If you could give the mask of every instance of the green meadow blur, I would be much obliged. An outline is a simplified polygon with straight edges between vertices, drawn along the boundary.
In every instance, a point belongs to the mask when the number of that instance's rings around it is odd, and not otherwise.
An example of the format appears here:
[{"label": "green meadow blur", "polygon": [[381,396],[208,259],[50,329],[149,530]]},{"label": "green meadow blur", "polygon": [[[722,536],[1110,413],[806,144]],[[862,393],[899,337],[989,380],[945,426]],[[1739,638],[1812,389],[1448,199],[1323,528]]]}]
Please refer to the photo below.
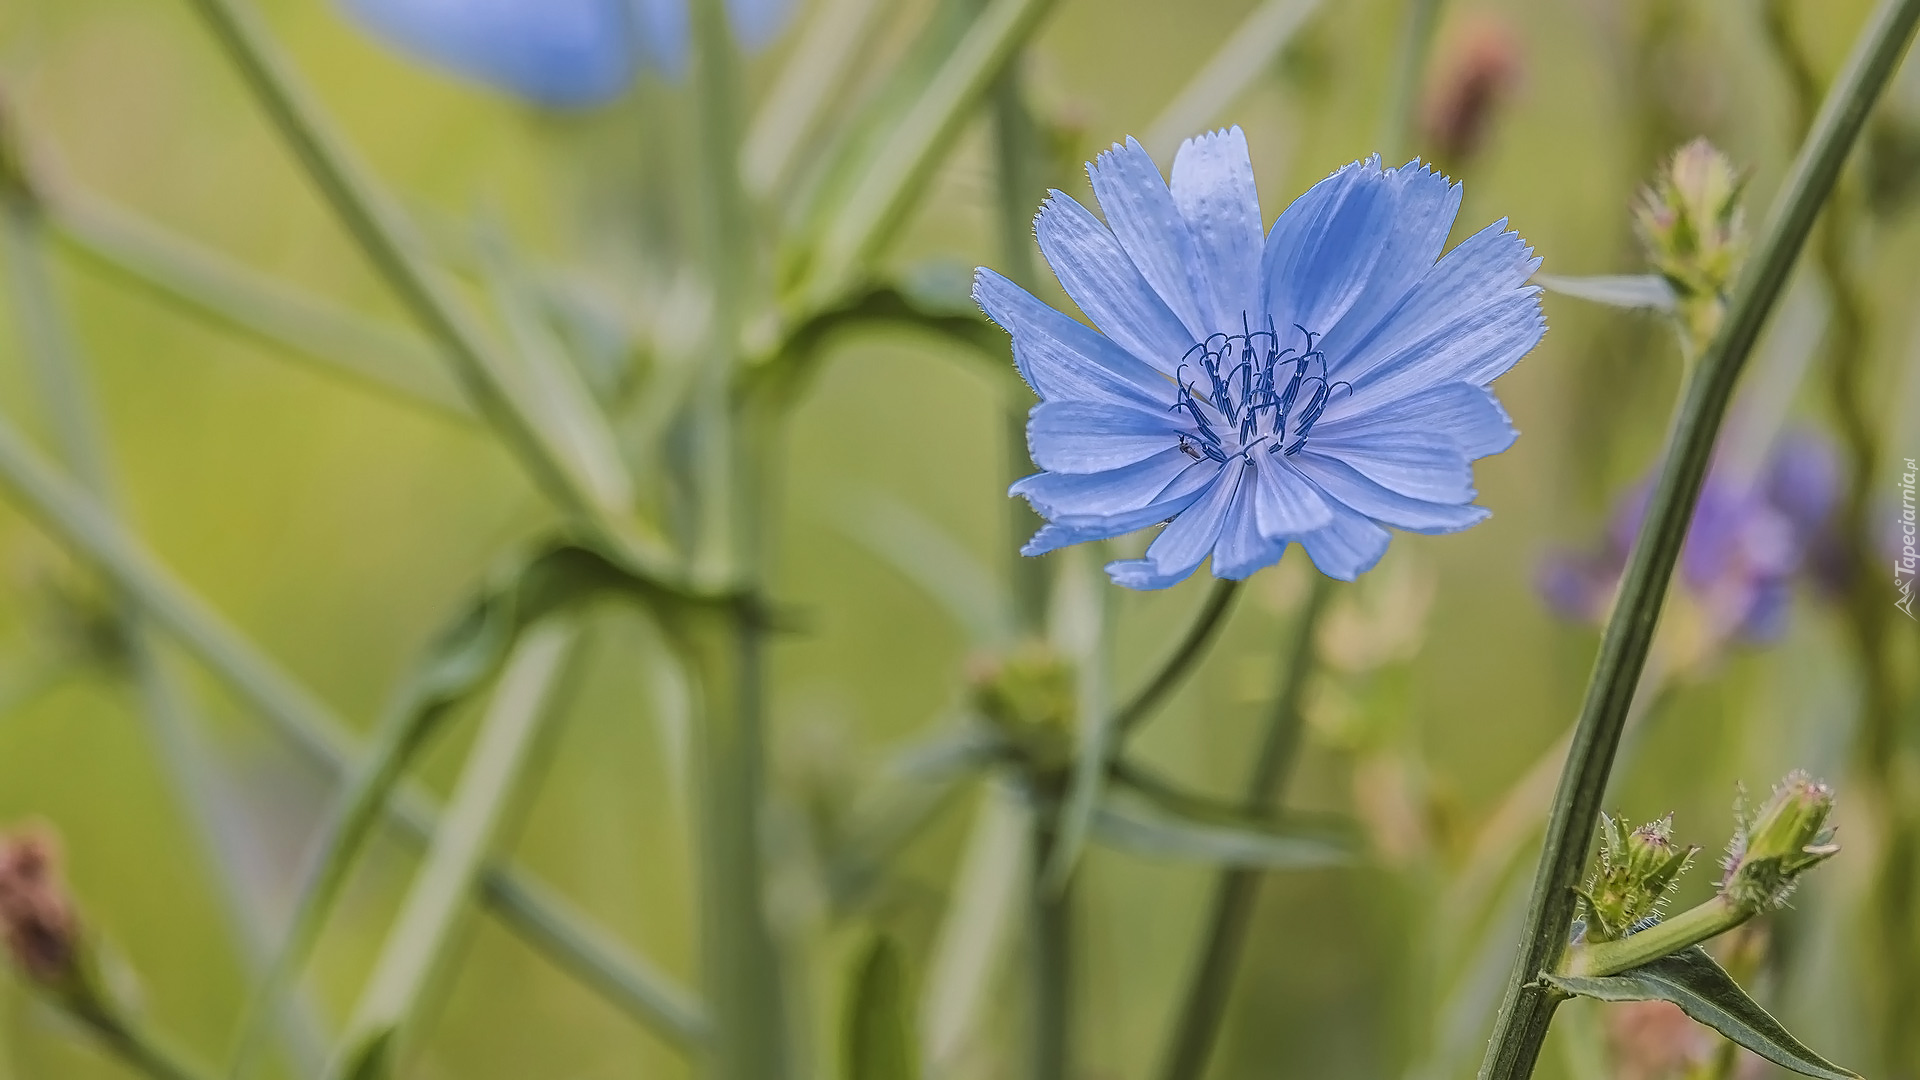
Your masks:
[{"label": "green meadow blur", "polygon": [[[1290,802],[1359,817],[1376,854],[1355,868],[1269,874],[1211,1076],[1374,1080],[1407,1075],[1441,1041],[1465,1046],[1432,1080],[1471,1074],[1492,1009],[1449,1031],[1428,970],[1460,928],[1433,922],[1439,883],[1490,810],[1575,716],[1598,634],[1551,615],[1533,589],[1541,555],[1597,536],[1612,501],[1653,465],[1682,370],[1671,332],[1654,318],[1549,294],[1546,341],[1497,386],[1522,439],[1475,470],[1489,522],[1453,537],[1396,535],[1362,639],[1396,657],[1369,676],[1310,693],[1309,732]],[[204,320],[56,249],[56,278],[109,433],[129,523],[180,577],[363,731],[434,628],[498,559],[555,520],[507,455],[466,425],[381,396]],[[772,594],[795,618],[772,653],[770,905],[793,940],[793,971],[811,1075],[833,1076],[846,973],[876,924],[901,938],[915,978],[952,892],[977,788],[914,841],[867,914],[836,922],[823,910],[815,835],[893,749],[949,720],[963,697],[972,647],[957,624],[865,535],[878,507],[912,513],[999,575],[1008,566],[1001,372],[971,352],[901,331],[845,338],[794,416],[777,478]],[[1749,221],[1760,221],[1798,136],[1749,4],[1682,0],[1462,0],[1442,7],[1431,73],[1490,25],[1511,38],[1519,72],[1475,152],[1436,162],[1467,185],[1457,236],[1506,217],[1556,274],[1640,273],[1626,210],[1636,188],[1680,141],[1704,134],[1750,171]],[[57,829],[84,919],[123,961],[155,1023],[204,1060],[223,1054],[248,989],[203,858],[121,668],[88,647],[103,588],[27,518],[0,504],[0,827],[38,820]],[[646,326],[629,293],[664,294],[639,248],[690,243],[688,92],[653,80],[607,109],[551,116],[409,62],[362,33],[326,0],[262,0],[259,6],[351,144],[433,233],[495,235],[530,264],[569,269],[598,304]],[[404,320],[182,4],[166,0],[12,0],[0,8],[0,91],[61,179],[284,280],[396,325]],[[1881,832],[1847,797],[1857,685],[1838,614],[1803,592],[1781,641],[1740,649],[1671,692],[1609,799],[1633,819],[1675,812],[1678,837],[1716,851],[1731,830],[1734,795],[1803,766],[1839,785],[1841,854],[1772,922],[1780,959],[1756,992],[1810,1044],[1864,1071],[1875,1055],[1860,964],[1876,947],[1854,911]],[[597,616],[546,766],[504,844],[578,906],[683,983],[696,980],[697,903],[676,683],[647,624],[610,610]],[[488,918],[472,918],[404,1072],[424,1080],[586,1080],[692,1076],[681,1053],[569,979]],[[1078,1077],[1140,1077],[1159,1054],[1214,871],[1092,848],[1077,887]],[[1062,0],[1025,67],[1035,111],[1061,127],[1061,162],[1077,162],[1148,124],[1253,6],[1245,1]],[[1399,0],[1327,3],[1247,93],[1209,122],[1246,128],[1268,220],[1316,178],[1375,149],[1395,61]],[[1225,794],[1240,787],[1307,571],[1298,550],[1254,580],[1217,647],[1136,745],[1139,756],[1195,788]],[[238,844],[278,919],[328,789],[246,706],[188,663],[196,711],[249,812]],[[1920,214],[1880,217],[1859,256],[1875,291],[1869,367],[1889,465],[1920,452],[1920,341],[1910,300],[1920,253]],[[317,1002],[336,1025],[351,1007],[418,859],[389,836],[363,857],[308,973]],[[976,123],[949,156],[889,261],[967,268],[996,261],[990,140]],[[131,1076],[16,983],[0,981],[0,1080]],[[1161,594],[1109,593],[1117,634],[1113,683],[1124,693],[1169,649],[1208,587],[1198,578]],[[1017,957],[997,974],[996,1014],[971,1076],[1017,1075],[1022,1018]],[[48,432],[8,305],[0,305],[0,411],[45,440]],[[1830,76],[1869,4],[1803,3],[1801,26]],[[470,708],[418,770],[444,793],[470,742]],[[1828,423],[1818,362],[1790,398],[1795,423]],[[901,0],[879,49],[899,49],[931,4]],[[751,103],[785,60],[791,32],[750,66]],[[1905,678],[1920,664],[1913,627],[1899,619]],[[1085,178],[1061,165],[1047,182],[1085,198]],[[1920,72],[1909,72],[1891,96],[1920,109]],[[1550,1044],[1541,1076],[1608,1076],[1577,1073]],[[1710,866],[1686,879],[1685,903],[1707,895]]]}]

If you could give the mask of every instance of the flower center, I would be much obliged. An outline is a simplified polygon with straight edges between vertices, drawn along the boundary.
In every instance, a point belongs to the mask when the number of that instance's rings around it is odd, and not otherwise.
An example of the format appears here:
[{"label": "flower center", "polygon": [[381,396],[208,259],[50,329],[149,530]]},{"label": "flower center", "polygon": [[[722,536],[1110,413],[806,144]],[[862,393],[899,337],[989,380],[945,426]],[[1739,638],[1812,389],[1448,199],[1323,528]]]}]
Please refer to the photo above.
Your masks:
[{"label": "flower center", "polygon": [[1303,346],[1283,348],[1270,316],[1265,330],[1252,330],[1244,318],[1241,334],[1215,333],[1189,350],[1176,371],[1177,399],[1169,411],[1184,411],[1193,422],[1194,433],[1179,436],[1178,447],[1197,461],[1207,457],[1223,463],[1264,443],[1268,452],[1291,456],[1302,448],[1336,388],[1352,389],[1348,382],[1328,382],[1325,355],[1314,346],[1319,336],[1296,324]]}]

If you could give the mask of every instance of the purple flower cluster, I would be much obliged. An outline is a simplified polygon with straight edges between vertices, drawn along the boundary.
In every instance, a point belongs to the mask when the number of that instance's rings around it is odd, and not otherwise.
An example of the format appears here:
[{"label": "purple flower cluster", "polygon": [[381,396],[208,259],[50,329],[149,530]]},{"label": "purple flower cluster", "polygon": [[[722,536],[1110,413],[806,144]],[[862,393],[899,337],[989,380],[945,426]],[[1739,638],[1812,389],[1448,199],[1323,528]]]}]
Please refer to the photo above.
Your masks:
[{"label": "purple flower cluster", "polygon": [[[1719,464],[1710,472],[1696,506],[1675,581],[1704,617],[1708,632],[1715,640],[1765,642],[1782,633],[1794,581],[1804,576],[1827,590],[1838,586],[1839,556],[1831,528],[1839,492],[1839,466],[1830,444],[1813,434],[1797,432],[1782,436],[1758,476],[1744,477]],[[1542,564],[1537,584],[1548,605],[1566,618],[1599,624],[1607,618],[1634,539],[1642,523],[1652,486],[1648,479],[1618,505],[1602,542],[1595,550],[1554,552]]]}]

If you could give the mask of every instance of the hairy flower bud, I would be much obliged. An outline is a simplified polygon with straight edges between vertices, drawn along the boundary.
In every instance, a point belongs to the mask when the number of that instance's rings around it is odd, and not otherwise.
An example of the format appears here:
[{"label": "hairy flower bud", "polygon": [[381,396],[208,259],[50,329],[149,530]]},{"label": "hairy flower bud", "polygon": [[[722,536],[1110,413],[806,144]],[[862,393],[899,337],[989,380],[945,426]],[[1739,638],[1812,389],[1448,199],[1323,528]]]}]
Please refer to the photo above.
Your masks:
[{"label": "hairy flower bud", "polygon": [[973,707],[1012,741],[1028,760],[1043,768],[1064,765],[1071,757],[1076,696],[1074,671],[1070,663],[1049,646],[1034,641],[975,665],[970,683]]},{"label": "hairy flower bud", "polygon": [[0,934],[15,965],[30,981],[51,988],[61,989],[78,980],[81,963],[79,923],[73,905],[59,874],[57,846],[49,835],[29,832],[0,838]]},{"label": "hairy flower bud", "polygon": [[1839,852],[1829,820],[1835,801],[1831,788],[1797,769],[1776,786],[1768,801],[1755,813],[1742,813],[1739,827],[1729,846],[1719,893],[1737,906],[1754,913],[1783,907],[1803,872]]},{"label": "hairy flower bud", "polygon": [[1723,154],[1702,138],[1683,145],[1643,192],[1634,212],[1635,223],[1652,265],[1675,289],[1693,341],[1704,342],[1716,327],[1747,243],[1741,199],[1746,179]]},{"label": "hairy flower bud", "polygon": [[1599,867],[1582,898],[1586,918],[1585,941],[1615,940],[1637,929],[1644,921],[1655,918],[1699,849],[1695,846],[1680,847],[1671,842],[1672,814],[1627,832],[1618,817],[1603,815],[1603,844]]}]

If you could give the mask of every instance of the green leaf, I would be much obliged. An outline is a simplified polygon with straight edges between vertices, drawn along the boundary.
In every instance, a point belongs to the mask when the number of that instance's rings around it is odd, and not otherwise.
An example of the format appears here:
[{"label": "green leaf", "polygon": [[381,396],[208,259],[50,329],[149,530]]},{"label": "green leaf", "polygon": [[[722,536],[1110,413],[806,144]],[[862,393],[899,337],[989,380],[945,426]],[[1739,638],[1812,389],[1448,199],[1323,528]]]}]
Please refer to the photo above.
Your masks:
[{"label": "green leaf", "polygon": [[842,534],[888,564],[938,604],[956,626],[964,630],[975,646],[997,645],[1013,637],[1015,621],[1007,590],[966,547],[937,525],[900,500],[875,492],[847,500],[847,511],[838,521]]},{"label": "green leaf", "polygon": [[918,1050],[909,1016],[909,997],[900,947],[891,937],[877,936],[858,963],[845,1017],[844,1060],[847,1080],[915,1080],[918,1076]]},{"label": "green leaf", "polygon": [[1552,292],[1611,306],[1632,309],[1646,309],[1670,312],[1676,308],[1677,298],[1671,285],[1659,274],[1571,276],[1535,274],[1532,280]]},{"label": "green leaf", "polygon": [[1765,1059],[1790,1070],[1822,1080],[1859,1080],[1858,1075],[1834,1065],[1804,1046],[1757,1003],[1701,948],[1696,946],[1616,975],[1601,977],[1542,975],[1545,982],[1567,993],[1613,1002],[1660,1000],[1678,1005],[1687,1015]]},{"label": "green leaf", "polygon": [[394,1029],[389,1028],[374,1033],[356,1044],[347,1058],[343,1067],[332,1073],[341,1080],[385,1080],[393,1074]]},{"label": "green leaf", "polygon": [[1101,801],[1093,821],[1093,834],[1107,846],[1139,855],[1272,869],[1300,869],[1341,865],[1353,861],[1352,847],[1337,838],[1285,821],[1234,826],[1187,818],[1157,806],[1108,796]]}]

